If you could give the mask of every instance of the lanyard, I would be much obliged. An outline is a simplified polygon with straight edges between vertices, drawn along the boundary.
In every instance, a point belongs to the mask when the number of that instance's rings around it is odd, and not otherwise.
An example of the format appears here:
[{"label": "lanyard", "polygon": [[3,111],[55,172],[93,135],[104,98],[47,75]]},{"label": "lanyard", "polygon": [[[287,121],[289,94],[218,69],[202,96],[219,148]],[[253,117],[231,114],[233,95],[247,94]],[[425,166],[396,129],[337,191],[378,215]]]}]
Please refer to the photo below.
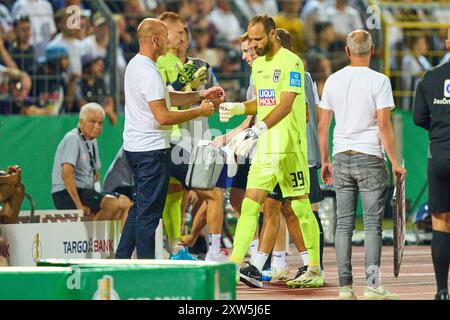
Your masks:
[{"label": "lanyard", "polygon": [[93,171],[94,180],[95,182],[96,170],[96,151],[95,146],[96,145],[92,144],[92,154],[88,143],[88,142],[84,135],[82,133],[80,129],[81,128],[78,128],[78,132],[80,136],[84,142],[89,155],[90,163],[90,165]]}]

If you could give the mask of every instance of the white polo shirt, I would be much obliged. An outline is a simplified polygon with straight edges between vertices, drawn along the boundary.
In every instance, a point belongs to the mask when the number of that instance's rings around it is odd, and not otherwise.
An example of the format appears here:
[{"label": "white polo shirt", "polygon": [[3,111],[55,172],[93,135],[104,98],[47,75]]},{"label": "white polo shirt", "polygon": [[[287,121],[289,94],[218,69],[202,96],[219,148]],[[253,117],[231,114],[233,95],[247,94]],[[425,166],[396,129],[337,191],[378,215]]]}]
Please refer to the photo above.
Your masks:
[{"label": "white polo shirt", "polygon": [[142,152],[170,148],[169,142],[172,126],[163,126],[158,123],[151,110],[148,102],[158,100],[165,99],[167,109],[170,105],[170,100],[168,91],[156,65],[149,57],[138,54],[130,60],[125,72],[125,123],[123,136],[124,142],[124,150],[132,152]]},{"label": "white polo shirt", "polygon": [[334,113],[336,125],[334,129],[333,146],[333,156],[338,153],[348,150],[352,150],[382,158],[384,151],[381,142],[376,115],[377,110],[388,107],[393,109],[395,106],[390,81],[385,75],[372,70],[367,67],[356,67],[348,66],[331,75],[327,80],[324,87],[320,104],[320,108],[325,109],[332,110]]}]

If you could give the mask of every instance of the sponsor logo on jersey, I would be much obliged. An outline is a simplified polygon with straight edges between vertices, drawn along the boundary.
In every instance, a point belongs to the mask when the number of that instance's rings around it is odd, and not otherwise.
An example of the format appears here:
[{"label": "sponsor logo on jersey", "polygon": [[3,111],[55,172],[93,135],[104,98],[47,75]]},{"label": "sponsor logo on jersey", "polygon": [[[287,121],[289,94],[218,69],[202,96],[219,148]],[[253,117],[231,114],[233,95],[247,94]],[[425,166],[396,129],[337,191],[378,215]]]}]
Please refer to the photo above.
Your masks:
[{"label": "sponsor logo on jersey", "polygon": [[444,97],[450,98],[450,79],[446,79],[448,80],[445,80],[444,85]]},{"label": "sponsor logo on jersey", "polygon": [[281,69],[275,69],[274,72],[273,77],[273,81],[274,83],[278,83],[280,79],[281,75]]},{"label": "sponsor logo on jersey", "polygon": [[259,89],[258,91],[259,105],[262,106],[274,106],[277,104],[276,101],[275,90],[273,89]]},{"label": "sponsor logo on jersey", "polygon": [[295,87],[301,87],[301,74],[298,72],[290,72],[290,86]]},{"label": "sponsor logo on jersey", "polygon": [[433,103],[433,104],[438,105],[450,105],[450,99],[444,98],[440,99],[434,98]]}]

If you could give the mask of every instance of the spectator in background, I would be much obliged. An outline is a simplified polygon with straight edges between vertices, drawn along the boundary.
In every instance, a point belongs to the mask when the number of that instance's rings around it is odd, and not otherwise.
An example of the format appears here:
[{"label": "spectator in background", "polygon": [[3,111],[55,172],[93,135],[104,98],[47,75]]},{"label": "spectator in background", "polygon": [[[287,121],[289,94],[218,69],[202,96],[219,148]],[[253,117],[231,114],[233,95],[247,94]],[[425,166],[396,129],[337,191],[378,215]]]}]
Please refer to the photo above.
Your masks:
[{"label": "spectator in background", "polygon": [[348,4],[348,0],[336,0],[335,5],[329,7],[326,11],[328,17],[328,21],[332,23],[334,28],[336,32],[337,39],[345,42],[346,36],[354,30],[363,28],[363,23],[358,11],[350,6]]},{"label": "spectator in background", "polygon": [[0,34],[2,34],[7,33],[11,31],[12,23],[12,18],[7,6],[4,4],[0,3]]},{"label": "spectator in background", "polygon": [[207,28],[200,26],[192,28],[192,37],[194,45],[189,54],[190,55],[207,61],[213,69],[219,68],[224,58],[224,53],[222,50],[215,48],[209,48],[208,45],[210,38]]},{"label": "spectator in background", "polygon": [[49,1],[45,0],[17,0],[14,4],[11,11],[13,17],[20,15],[30,17],[32,35],[31,38],[31,43],[34,47],[36,56],[40,57],[45,55],[45,49],[48,43],[56,32],[57,31],[53,17],[54,14],[53,9]]},{"label": "spectator in background", "polygon": [[81,44],[83,52],[83,54],[95,55],[104,58],[106,58],[109,41],[109,28],[106,20],[103,16],[99,14],[95,14],[93,19],[94,33],[82,40]]},{"label": "spectator in background", "polygon": [[82,40],[88,37],[91,33],[90,15],[90,11],[85,10],[81,16],[80,19],[80,29],[78,35],[78,39],[81,40]]},{"label": "spectator in background", "polygon": [[330,52],[329,52],[331,44],[334,42],[336,35],[333,25],[329,22],[321,22],[323,23],[318,23],[314,26],[314,30],[313,32],[316,36],[316,41],[314,46],[310,49],[309,53],[314,54],[320,54],[330,59]]},{"label": "spectator in background", "polygon": [[81,41],[78,38],[78,34],[80,29],[71,27],[68,22],[71,17],[65,10],[66,9],[61,9],[61,16],[62,14],[61,32],[56,35],[53,40],[49,42],[48,47],[63,47],[68,51],[69,57],[70,62],[69,67],[67,74],[68,78],[72,78],[77,79],[81,77],[82,69],[81,62],[81,58],[83,54],[83,49]]},{"label": "spectator in background", "polygon": [[55,207],[60,210],[65,209],[81,209],[88,218],[94,220],[119,220],[127,213],[132,203],[127,197],[119,194],[112,195],[100,192],[100,176],[98,172],[101,166],[97,138],[101,135],[105,113],[102,107],[95,103],[90,103],[83,106],[80,111],[78,127],[68,132],[61,141],[56,151],[53,166],[51,191]]},{"label": "spectator in background", "polygon": [[323,23],[328,21],[328,17],[326,13],[326,9],[329,1],[323,0],[310,0],[306,1],[302,9],[301,16],[300,16],[303,22],[305,27],[305,35],[307,42],[308,46],[312,47],[317,45],[317,35],[315,31],[315,26],[319,23]]},{"label": "spectator in background", "polygon": [[145,9],[140,0],[124,0],[124,9],[119,13],[124,15],[127,23],[128,32],[133,35],[133,38],[136,39],[136,30],[138,25],[142,19],[146,12]]},{"label": "spectator in background", "polygon": [[93,58],[90,56],[86,56],[83,60],[83,75],[79,87],[79,96],[80,105],[84,105],[91,102],[96,102],[102,106],[106,115],[113,125],[117,123],[117,115],[115,111],[114,103],[104,79],[104,60],[100,57]]},{"label": "spectator in background", "polygon": [[63,47],[50,47],[46,49],[46,55],[38,60],[39,64],[37,72],[36,73],[40,76],[33,82],[33,96],[36,100],[37,106],[42,109],[45,114],[49,114],[56,115],[60,113],[63,108],[64,100],[64,94],[71,90],[69,93],[75,94],[75,82],[71,82],[66,86],[62,73],[67,72],[70,64],[68,51]]},{"label": "spectator in background", "polygon": [[315,24],[316,44],[307,54],[314,55],[318,54],[330,60],[332,66],[332,70],[336,71],[342,68],[343,65],[347,64],[348,59],[346,55],[342,53],[342,41],[336,41],[336,33],[334,28],[332,24],[328,22],[324,22]]},{"label": "spectator in background", "polygon": [[278,14],[279,10],[278,9],[277,1],[273,0],[246,0],[248,1],[240,0],[235,0],[235,2],[238,7],[247,19],[248,21],[255,15],[262,12],[266,13],[270,16],[274,16]]},{"label": "spectator in background", "polygon": [[0,35],[0,60],[6,67],[13,68],[17,68],[17,66],[14,60],[13,59],[5,46],[4,40],[1,34]]},{"label": "spectator in background", "polygon": [[29,90],[24,87],[22,80],[18,79],[9,79],[8,84],[8,92],[11,94],[7,96],[6,100],[0,102],[0,114],[16,114],[35,115],[42,114],[41,109],[36,106],[33,98],[29,96]]},{"label": "spectator in background", "polygon": [[4,93],[5,100],[0,101],[0,114],[16,114],[23,113],[23,108],[33,105],[28,96],[31,89],[31,80],[27,73],[14,68],[10,68],[0,65],[0,84],[3,84],[4,90],[0,90],[0,94]]},{"label": "spectator in background", "polygon": [[230,4],[228,0],[216,0],[216,6],[211,12],[208,17],[208,21],[212,23],[217,31],[217,39],[215,39],[216,44],[219,44],[219,42],[224,45],[235,46],[239,44],[239,38],[242,33],[242,29],[241,28],[238,20],[234,13],[232,12]]},{"label": "spectator in background", "polygon": [[11,46],[10,45],[9,51],[16,64],[19,69],[23,70],[29,74],[34,74],[35,68],[35,54],[34,49],[30,42],[31,38],[31,24],[29,18],[26,16],[19,16],[14,19],[13,25],[14,39]]},{"label": "spectator in background", "polygon": [[119,35],[120,47],[124,54],[124,57],[127,63],[131,59],[138,50],[138,43],[132,35],[127,29],[126,20],[123,15],[119,14],[115,14],[113,17],[116,23]]},{"label": "spectator in background", "polygon": [[[100,14],[94,14],[94,34],[86,38],[82,41],[82,49],[83,55],[90,55],[93,57],[100,57],[104,59],[108,59],[108,49],[110,38],[110,32],[108,24],[105,18]],[[117,49],[117,66],[119,70],[120,78],[122,78],[127,64],[121,47],[119,46]]]},{"label": "spectator in background", "polygon": [[2,204],[2,208],[0,218],[0,223],[5,224],[16,223],[20,211],[21,205],[24,199],[25,192],[25,188],[21,181],[21,176],[22,172],[19,166],[9,166],[6,172],[1,170],[0,171],[0,203]]},{"label": "spectator in background", "polygon": [[188,25],[191,30],[195,27],[205,27],[208,31],[210,42],[209,40],[208,47],[213,47],[215,43],[215,38],[217,31],[214,24],[209,21],[208,17],[211,12],[213,8],[212,2],[208,0],[194,0],[194,14],[188,21]]},{"label": "spectator in background", "polygon": [[309,71],[313,79],[316,83],[319,97],[322,97],[322,94],[325,82],[330,75],[332,74],[333,70],[331,61],[327,57],[320,54],[313,54],[308,57],[308,61]]},{"label": "spectator in background", "polygon": [[293,52],[298,54],[306,52],[306,47],[304,30],[304,26],[302,22],[299,17],[301,6],[301,0],[281,0],[281,9],[280,14],[274,17],[274,19],[277,28],[282,28],[289,32],[292,36],[293,48]]},{"label": "spectator in background", "polygon": [[[194,14],[195,7],[193,1],[191,0],[180,0],[179,2],[178,9],[175,11],[186,21],[188,21]],[[169,11],[174,11],[172,10],[166,9]]]},{"label": "spectator in background", "polygon": [[425,36],[420,35],[418,36],[412,36],[410,44],[410,51],[402,57],[401,66],[402,75],[401,79],[403,95],[402,98],[402,110],[412,110],[412,101],[413,103],[412,94],[416,88],[419,80],[424,74],[428,70],[432,67],[428,59],[424,56],[428,50],[427,40]]}]

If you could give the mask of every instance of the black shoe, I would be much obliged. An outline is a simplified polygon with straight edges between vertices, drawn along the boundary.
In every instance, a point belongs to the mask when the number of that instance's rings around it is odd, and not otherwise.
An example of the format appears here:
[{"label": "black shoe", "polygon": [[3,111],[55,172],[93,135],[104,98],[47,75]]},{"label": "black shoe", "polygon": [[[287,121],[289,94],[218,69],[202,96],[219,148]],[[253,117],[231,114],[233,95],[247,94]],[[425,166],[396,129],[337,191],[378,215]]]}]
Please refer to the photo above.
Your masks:
[{"label": "black shoe", "polygon": [[204,236],[199,236],[196,241],[192,248],[189,248],[190,253],[198,255],[199,254],[201,254],[206,255],[208,248],[206,241]]},{"label": "black shoe", "polygon": [[290,281],[296,279],[301,276],[301,275],[307,271],[308,267],[307,265],[300,267],[297,272],[294,278],[288,280],[286,281]]},{"label": "black shoe", "polygon": [[434,300],[449,300],[449,295],[447,290],[442,290],[438,292],[435,296]]},{"label": "black shoe", "polygon": [[254,288],[262,288],[263,286],[262,275],[261,273],[254,265],[248,264],[248,266],[240,269],[240,281],[244,282],[247,286]]}]

